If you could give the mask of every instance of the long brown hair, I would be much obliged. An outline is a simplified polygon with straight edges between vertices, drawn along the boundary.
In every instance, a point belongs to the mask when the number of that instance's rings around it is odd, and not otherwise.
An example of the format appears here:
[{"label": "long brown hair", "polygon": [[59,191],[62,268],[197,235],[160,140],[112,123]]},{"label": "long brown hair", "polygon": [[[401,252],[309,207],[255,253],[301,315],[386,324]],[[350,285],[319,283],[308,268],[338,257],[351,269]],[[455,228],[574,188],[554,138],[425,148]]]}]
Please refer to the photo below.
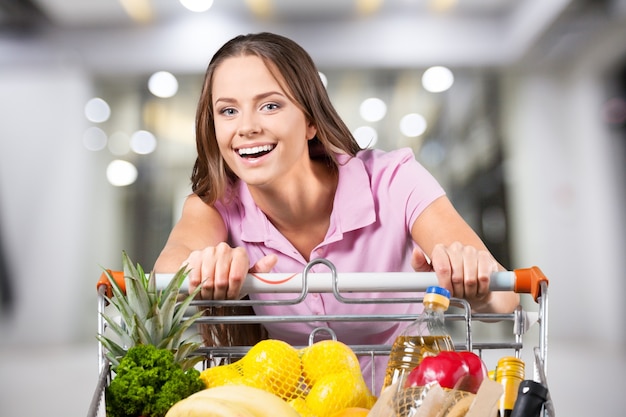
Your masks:
[{"label": "long brown hair", "polygon": [[[342,153],[354,156],[361,149],[348,128],[339,116],[331,102],[313,60],[305,50],[295,42],[285,37],[271,33],[265,32],[238,36],[225,43],[213,56],[206,71],[196,114],[196,142],[198,155],[191,175],[192,189],[205,203],[210,204],[225,198],[238,178],[228,167],[220,153],[215,135],[214,112],[212,103],[213,79],[215,71],[223,61],[233,57],[251,55],[261,58],[292,101],[301,109],[307,120],[315,125],[317,130],[317,136],[308,142],[310,158],[327,160],[330,169],[336,169],[338,163],[334,153]],[[246,346],[268,337],[262,325],[248,324],[205,324],[200,327],[206,346]],[[251,307],[214,307],[205,309],[204,314],[210,316],[250,315],[254,313]]]},{"label": "long brown hair", "polygon": [[193,191],[208,205],[224,197],[237,178],[224,161],[219,151],[215,135],[214,112],[212,103],[213,79],[215,71],[225,59],[240,56],[253,55],[261,58],[290,98],[303,112],[307,120],[317,127],[317,137],[309,141],[310,158],[325,158],[332,167],[336,167],[335,153],[343,153],[353,156],[361,149],[348,128],[338,114],[331,102],[314,63],[309,54],[297,43],[283,36],[266,32],[254,34],[240,35],[225,43],[215,54],[211,60],[206,71],[196,114],[196,142],[198,154],[191,177]]}]

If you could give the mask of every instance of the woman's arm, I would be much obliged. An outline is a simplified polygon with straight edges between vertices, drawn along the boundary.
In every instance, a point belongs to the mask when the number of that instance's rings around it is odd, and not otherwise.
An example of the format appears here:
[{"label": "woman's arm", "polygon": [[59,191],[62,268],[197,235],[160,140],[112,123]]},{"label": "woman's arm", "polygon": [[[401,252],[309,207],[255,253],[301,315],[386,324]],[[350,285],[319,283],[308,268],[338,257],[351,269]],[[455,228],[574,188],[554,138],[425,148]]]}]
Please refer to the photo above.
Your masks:
[{"label": "woman's arm", "polygon": [[454,297],[467,299],[475,312],[512,312],[519,303],[519,295],[512,292],[489,292],[490,273],[506,269],[496,261],[480,238],[463,219],[453,206],[447,197],[443,196],[435,200],[418,216],[411,229],[412,238],[424,252],[417,249],[413,256],[413,267],[419,271],[431,270],[436,272],[440,285],[450,290]]},{"label": "woman's arm", "polygon": [[249,262],[247,254],[243,248],[232,248],[226,243],[227,237],[227,229],[221,216],[215,208],[206,204],[196,195],[190,195],[184,203],[181,218],[172,230],[164,248],[155,263],[155,272],[164,272],[171,273],[176,271],[184,265],[188,266],[189,291],[193,292],[198,285],[202,285],[200,296],[204,299],[223,299],[228,298],[235,299],[239,297],[239,291],[249,268]]},{"label": "woman's arm", "polygon": [[154,266],[155,272],[166,273],[175,273],[186,261],[193,250],[201,250],[209,246],[215,246],[219,243],[227,240],[227,233],[225,225],[218,211],[205,203],[197,195],[191,194],[184,203],[181,217],[172,230],[167,241]]},{"label": "woman's arm", "polygon": [[200,296],[204,299],[238,299],[241,287],[249,271],[254,272],[269,272],[278,259],[273,255],[269,255],[262,258],[251,268],[247,253],[243,247],[232,248],[227,242],[228,233],[224,222],[218,211],[213,207],[206,204],[196,195],[191,195],[185,202],[180,220],[174,227],[163,250],[156,261],[154,268],[155,272],[170,273],[176,272],[185,264],[189,269],[189,291],[193,292],[198,285],[202,285]]}]

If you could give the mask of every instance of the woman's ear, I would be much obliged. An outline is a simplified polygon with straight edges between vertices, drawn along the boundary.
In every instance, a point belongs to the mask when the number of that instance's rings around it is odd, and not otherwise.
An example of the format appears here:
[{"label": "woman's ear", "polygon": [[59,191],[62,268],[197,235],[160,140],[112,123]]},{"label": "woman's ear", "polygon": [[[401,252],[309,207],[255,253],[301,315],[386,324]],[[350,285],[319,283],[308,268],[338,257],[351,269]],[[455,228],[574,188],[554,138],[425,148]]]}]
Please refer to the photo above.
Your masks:
[{"label": "woman's ear", "polygon": [[317,129],[313,122],[308,122],[307,127],[307,132],[306,136],[308,140],[310,140],[316,137],[317,131]]}]

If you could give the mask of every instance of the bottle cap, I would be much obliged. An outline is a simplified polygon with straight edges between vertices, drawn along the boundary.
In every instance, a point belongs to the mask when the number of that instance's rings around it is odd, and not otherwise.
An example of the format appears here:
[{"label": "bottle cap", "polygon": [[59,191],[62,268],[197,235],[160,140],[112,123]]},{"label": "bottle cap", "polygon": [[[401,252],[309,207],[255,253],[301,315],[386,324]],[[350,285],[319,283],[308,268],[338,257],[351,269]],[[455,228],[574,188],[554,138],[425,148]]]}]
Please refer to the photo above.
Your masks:
[{"label": "bottle cap", "polygon": [[441,287],[435,286],[429,286],[426,291],[423,302],[425,303],[438,304],[446,310],[449,306],[450,302],[450,292],[446,289]]},{"label": "bottle cap", "polygon": [[448,298],[450,298],[450,291],[442,287],[436,286],[429,286],[426,290],[427,294],[431,293],[438,294],[442,295]]}]

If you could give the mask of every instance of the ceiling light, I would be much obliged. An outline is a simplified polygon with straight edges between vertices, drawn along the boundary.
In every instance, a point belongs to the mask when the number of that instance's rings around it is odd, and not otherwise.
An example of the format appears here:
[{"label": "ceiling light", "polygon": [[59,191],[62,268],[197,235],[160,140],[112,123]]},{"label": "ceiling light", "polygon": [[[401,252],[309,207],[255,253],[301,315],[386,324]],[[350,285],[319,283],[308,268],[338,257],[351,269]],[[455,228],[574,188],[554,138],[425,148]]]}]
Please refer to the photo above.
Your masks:
[{"label": "ceiling light", "polygon": [[273,12],[273,5],[271,0],[245,0],[246,4],[252,13],[259,18],[269,18]]},{"label": "ceiling light", "polygon": [[90,99],[86,104],[84,110],[86,118],[90,121],[94,123],[101,123],[109,119],[111,112],[110,107],[106,101],[98,97]]},{"label": "ceiling light", "polygon": [[451,70],[442,66],[434,66],[427,69],[422,76],[422,84],[425,89],[430,92],[437,93],[448,90],[454,84],[454,77]]},{"label": "ceiling light", "polygon": [[365,100],[361,103],[360,108],[360,115],[364,120],[372,122],[376,122],[381,120],[386,116],[387,107],[384,101],[378,98],[373,97]]},{"label": "ceiling light", "polygon": [[193,12],[197,12],[199,13],[204,12],[210,9],[213,4],[213,0],[180,0],[180,2],[184,7]]},{"label": "ceiling light", "polygon": [[327,88],[328,80],[325,74],[321,72],[318,72],[318,74],[325,88],[326,86]]},{"label": "ceiling light", "polygon": [[127,161],[121,160],[114,160],[107,166],[106,173],[107,178],[110,183],[115,186],[126,186],[134,183],[138,176],[138,172],[136,167],[131,163]]},{"label": "ceiling light", "polygon": [[130,138],[126,133],[122,132],[115,132],[109,136],[108,143],[108,149],[111,154],[119,156],[127,154],[130,150]]},{"label": "ceiling light", "polygon": [[363,126],[356,129],[353,134],[357,142],[362,149],[373,148],[377,141],[378,136],[377,131],[373,128],[369,126]]},{"label": "ceiling light", "polygon": [[381,7],[383,3],[383,0],[356,0],[356,9],[359,14],[364,15],[370,15],[378,11]]},{"label": "ceiling light", "polygon": [[427,123],[425,119],[422,115],[415,113],[411,113],[406,115],[401,119],[400,124],[400,129],[403,134],[408,137],[416,137],[421,135],[425,132],[427,127]]},{"label": "ceiling light", "polygon": [[153,10],[149,0],[119,0],[122,6],[128,15],[135,21],[139,23],[147,23],[151,21],[153,17]]},{"label": "ceiling light", "polygon": [[178,81],[174,75],[166,71],[160,71],[153,74],[150,78],[148,82],[148,88],[151,93],[158,97],[164,98],[168,98],[173,96],[177,93],[178,89]]},{"label": "ceiling light", "polygon": [[97,127],[90,127],[84,132],[83,137],[83,146],[87,149],[91,151],[97,151],[101,150],[105,148],[107,144],[107,136],[105,132],[101,129]]},{"label": "ceiling light", "polygon": [[152,153],[156,149],[157,143],[155,136],[151,133],[147,131],[143,130],[139,130],[132,135],[130,141],[130,147],[134,153],[143,155]]}]

